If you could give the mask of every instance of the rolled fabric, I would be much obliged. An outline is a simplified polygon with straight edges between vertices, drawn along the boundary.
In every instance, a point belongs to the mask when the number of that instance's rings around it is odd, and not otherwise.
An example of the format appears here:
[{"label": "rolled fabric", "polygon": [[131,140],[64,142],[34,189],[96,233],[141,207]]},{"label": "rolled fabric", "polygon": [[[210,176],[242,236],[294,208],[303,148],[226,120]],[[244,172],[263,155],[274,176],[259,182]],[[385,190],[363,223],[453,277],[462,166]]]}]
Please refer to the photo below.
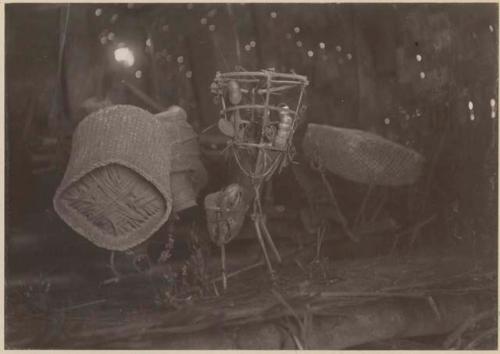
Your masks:
[{"label": "rolled fabric", "polygon": [[172,106],[166,111],[155,115],[156,119],[161,122],[166,130],[168,137],[165,143],[169,144],[171,155],[171,185],[173,201],[173,210],[177,212],[193,206],[197,205],[196,198],[203,187],[207,184],[208,180],[207,172],[200,159],[200,150],[198,140],[198,136],[187,120],[187,115],[184,109],[178,106]]}]

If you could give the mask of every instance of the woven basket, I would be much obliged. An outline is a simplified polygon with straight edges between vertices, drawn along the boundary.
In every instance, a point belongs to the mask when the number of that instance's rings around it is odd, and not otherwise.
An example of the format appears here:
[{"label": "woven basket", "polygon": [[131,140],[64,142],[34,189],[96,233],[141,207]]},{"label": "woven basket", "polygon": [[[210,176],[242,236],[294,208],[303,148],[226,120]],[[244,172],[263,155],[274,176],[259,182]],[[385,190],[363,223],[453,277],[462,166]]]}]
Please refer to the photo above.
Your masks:
[{"label": "woven basket", "polygon": [[355,182],[378,185],[398,186],[414,183],[420,175],[423,167],[424,159],[419,153],[379,136],[365,131],[321,125],[310,123],[308,127],[303,142],[304,153],[312,160],[319,159],[324,166],[330,171]]},{"label": "woven basket", "polygon": [[220,198],[220,191],[207,195],[205,198],[204,207],[205,207],[207,223],[210,237],[214,243],[220,246],[227,243],[239,234],[245,218],[247,207],[242,203],[230,210],[223,210],[217,206]]},{"label": "woven basket", "polygon": [[89,115],[78,126],[74,132],[72,150],[68,167],[53,200],[55,209],[59,216],[76,231],[99,247],[122,251],[133,247],[149,238],[168,218],[172,208],[171,185],[170,187],[171,157],[167,142],[169,137],[163,125],[148,112],[133,106],[119,105],[106,108]]}]

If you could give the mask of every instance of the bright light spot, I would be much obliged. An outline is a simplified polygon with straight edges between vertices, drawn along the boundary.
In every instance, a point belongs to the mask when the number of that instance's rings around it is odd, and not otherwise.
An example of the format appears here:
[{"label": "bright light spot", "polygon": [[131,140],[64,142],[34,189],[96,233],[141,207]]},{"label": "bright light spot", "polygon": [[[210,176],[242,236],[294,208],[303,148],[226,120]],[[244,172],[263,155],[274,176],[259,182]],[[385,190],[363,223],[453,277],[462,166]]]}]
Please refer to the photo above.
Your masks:
[{"label": "bright light spot", "polygon": [[416,60],[419,62],[423,61],[422,60],[422,56],[419,54],[416,55]]},{"label": "bright light spot", "polygon": [[352,54],[351,53],[347,53],[347,58],[348,60],[352,60]]},{"label": "bright light spot", "polygon": [[103,46],[104,45],[107,43],[107,37],[105,36],[101,36],[100,38],[100,42]]},{"label": "bright light spot", "polygon": [[201,18],[200,22],[202,25],[206,25],[208,21],[207,18],[203,17],[205,18]]},{"label": "bright light spot", "polygon": [[209,26],[209,30],[213,32],[214,30],[215,32],[216,26],[213,24],[212,24]]},{"label": "bright light spot", "polygon": [[246,51],[250,51],[251,50],[251,46],[248,44],[247,43],[244,47]]},{"label": "bright light spot", "polygon": [[493,99],[490,99],[490,105],[492,108],[495,107],[496,103],[495,99],[491,98]]},{"label": "bright light spot", "polygon": [[298,34],[299,32],[300,34],[300,28],[299,27],[295,27],[294,30],[294,32]]},{"label": "bright light spot", "polygon": [[117,14],[113,14],[110,20],[111,23],[115,23],[118,19],[119,15]]},{"label": "bright light spot", "polygon": [[95,11],[95,16],[99,17],[100,16],[102,15],[102,10],[101,8],[97,8]]},{"label": "bright light spot", "polygon": [[314,52],[311,50],[310,49],[307,53],[307,54],[309,57],[313,57],[314,56]]},{"label": "bright light spot", "polygon": [[135,77],[138,79],[140,79],[142,76],[142,72],[141,70],[137,70],[135,73]]},{"label": "bright light spot", "polygon": [[117,62],[121,63],[127,67],[131,67],[134,64],[135,60],[133,53],[128,47],[123,47],[115,49],[114,53],[114,57]]},{"label": "bright light spot", "polygon": [[496,118],[496,113],[497,112],[493,111],[491,113],[491,118],[494,119]]},{"label": "bright light spot", "polygon": [[494,27],[491,25],[489,25],[489,28],[490,32],[494,32]]},{"label": "bright light spot", "polygon": [[183,56],[179,56],[177,59],[177,61],[180,65],[181,64],[185,61],[184,60]]},{"label": "bright light spot", "polygon": [[292,37],[292,34],[288,33],[287,32],[286,37],[289,41]]},{"label": "bright light spot", "polygon": [[325,49],[326,47],[325,43],[324,42],[320,42],[319,45],[320,49]]},{"label": "bright light spot", "polygon": [[475,115],[472,113],[470,116],[470,120],[473,121],[475,120]]},{"label": "bright light spot", "polygon": [[425,72],[420,72],[420,74],[419,74],[421,79],[425,79],[426,75]]},{"label": "bright light spot", "polygon": [[474,106],[472,101],[470,101],[469,100],[468,105],[469,110],[473,110],[473,108]]},{"label": "bright light spot", "polygon": [[302,47],[302,45],[303,45],[301,41],[297,41],[296,43],[297,47]]},{"label": "bright light spot", "polygon": [[341,52],[342,48],[339,44],[338,46],[337,44],[336,49],[337,52]]},{"label": "bright light spot", "polygon": [[274,19],[277,18],[277,13],[274,11],[270,13],[270,17]]},{"label": "bright light spot", "polygon": [[167,31],[169,30],[169,26],[170,25],[166,24],[162,26],[162,31],[166,32]]},{"label": "bright light spot", "polygon": [[385,125],[389,125],[390,123],[390,119],[389,118],[385,118],[384,121]]},{"label": "bright light spot", "polygon": [[188,79],[192,78],[192,71],[187,71],[185,74],[185,75]]},{"label": "bright light spot", "polygon": [[256,42],[252,40],[250,43],[251,48],[252,47],[255,47],[256,46]]},{"label": "bright light spot", "polygon": [[147,47],[151,47],[152,45],[152,39],[150,38],[149,37],[146,41],[146,45]]},{"label": "bright light spot", "polygon": [[108,33],[107,38],[109,41],[113,41],[115,37],[115,34],[113,32],[109,32],[111,33]]}]

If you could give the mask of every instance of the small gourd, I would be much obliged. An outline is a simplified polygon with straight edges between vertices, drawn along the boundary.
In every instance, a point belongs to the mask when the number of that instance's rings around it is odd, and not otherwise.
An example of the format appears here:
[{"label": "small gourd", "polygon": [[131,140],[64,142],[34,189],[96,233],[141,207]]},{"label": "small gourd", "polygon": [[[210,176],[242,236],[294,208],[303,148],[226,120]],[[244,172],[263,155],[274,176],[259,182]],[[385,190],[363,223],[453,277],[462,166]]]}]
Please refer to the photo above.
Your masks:
[{"label": "small gourd", "polygon": [[228,82],[228,96],[229,100],[233,105],[237,105],[241,102],[242,98],[242,94],[238,82],[234,80],[232,80]]}]

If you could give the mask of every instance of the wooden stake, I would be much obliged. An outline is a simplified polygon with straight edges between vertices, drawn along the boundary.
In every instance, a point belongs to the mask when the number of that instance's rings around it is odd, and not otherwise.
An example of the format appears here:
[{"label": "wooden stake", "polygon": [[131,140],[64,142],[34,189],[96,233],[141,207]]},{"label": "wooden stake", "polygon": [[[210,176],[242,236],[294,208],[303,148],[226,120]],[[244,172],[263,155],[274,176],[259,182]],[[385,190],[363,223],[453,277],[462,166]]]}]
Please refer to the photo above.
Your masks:
[{"label": "wooden stake", "polygon": [[263,215],[261,215],[260,217],[259,215],[260,224],[261,226],[267,241],[274,253],[278,262],[281,263],[282,261],[280,254],[278,250],[273,241],[268,229],[267,228]]},{"label": "wooden stake", "polygon": [[221,249],[221,259],[222,271],[222,275],[223,289],[226,290],[227,288],[227,284],[226,265],[225,246],[223,243],[220,247]]},{"label": "wooden stake", "polygon": [[254,224],[259,242],[263,251],[266,263],[271,274],[272,276],[274,273],[274,271],[271,265],[271,263],[268,256],[266,246],[263,239],[260,228],[260,224],[258,220],[257,221],[257,217],[254,213],[253,218]]}]

